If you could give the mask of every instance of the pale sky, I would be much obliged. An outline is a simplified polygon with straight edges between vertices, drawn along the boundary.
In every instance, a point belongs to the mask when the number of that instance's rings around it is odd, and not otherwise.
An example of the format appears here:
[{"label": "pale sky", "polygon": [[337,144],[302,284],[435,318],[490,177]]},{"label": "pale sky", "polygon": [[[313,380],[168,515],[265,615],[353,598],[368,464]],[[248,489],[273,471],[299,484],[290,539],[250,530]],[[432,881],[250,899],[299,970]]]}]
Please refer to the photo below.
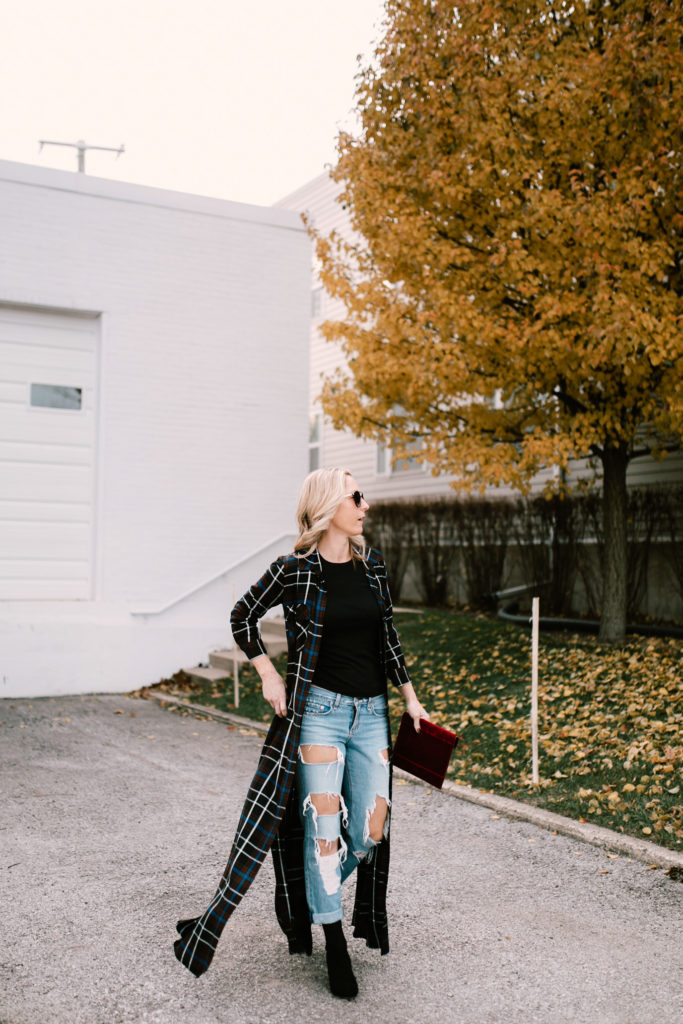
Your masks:
[{"label": "pale sky", "polygon": [[321,173],[335,158],[335,138],[340,126],[351,127],[357,54],[369,58],[380,35],[384,0],[3,0],[0,25],[0,159],[76,171],[77,151],[49,145],[39,152],[39,139],[117,147],[124,143],[125,155],[94,151],[86,155],[87,174],[267,206]]}]

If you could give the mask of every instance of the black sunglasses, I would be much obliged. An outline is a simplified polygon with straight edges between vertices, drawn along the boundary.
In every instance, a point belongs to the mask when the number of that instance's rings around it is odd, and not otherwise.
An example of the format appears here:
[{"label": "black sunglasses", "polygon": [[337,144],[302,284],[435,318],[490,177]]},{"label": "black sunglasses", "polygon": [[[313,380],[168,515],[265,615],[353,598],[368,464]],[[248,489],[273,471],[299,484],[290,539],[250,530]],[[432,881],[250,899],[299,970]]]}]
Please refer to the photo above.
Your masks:
[{"label": "black sunglasses", "polygon": [[352,498],[356,507],[360,509],[361,504],[364,499],[363,493],[358,490],[344,496]]}]

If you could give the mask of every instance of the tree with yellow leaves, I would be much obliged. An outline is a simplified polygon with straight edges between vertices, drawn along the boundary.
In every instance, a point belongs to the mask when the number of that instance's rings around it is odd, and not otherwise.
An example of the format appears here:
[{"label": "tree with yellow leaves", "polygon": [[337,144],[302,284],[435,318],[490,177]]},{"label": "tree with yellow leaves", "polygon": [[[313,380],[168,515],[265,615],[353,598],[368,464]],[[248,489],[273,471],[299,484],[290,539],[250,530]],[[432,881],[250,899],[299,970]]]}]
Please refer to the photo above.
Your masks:
[{"label": "tree with yellow leaves", "polygon": [[324,408],[336,426],[391,443],[399,457],[420,438],[423,456],[436,472],[456,473],[464,489],[506,483],[523,489],[542,466],[557,466],[564,481],[575,458],[593,457],[603,478],[606,567],[601,636],[619,642],[625,633],[626,474],[629,461],[646,452],[662,457],[683,438],[683,144],[683,13],[678,0],[506,0],[462,0],[386,0],[383,36],[369,65],[359,72],[356,96],[360,130],[340,135],[338,163],[333,173],[357,235],[350,243],[335,235],[316,238],[324,286],[345,303],[346,317],[323,325],[326,338],[342,343],[348,365],[323,389]]}]

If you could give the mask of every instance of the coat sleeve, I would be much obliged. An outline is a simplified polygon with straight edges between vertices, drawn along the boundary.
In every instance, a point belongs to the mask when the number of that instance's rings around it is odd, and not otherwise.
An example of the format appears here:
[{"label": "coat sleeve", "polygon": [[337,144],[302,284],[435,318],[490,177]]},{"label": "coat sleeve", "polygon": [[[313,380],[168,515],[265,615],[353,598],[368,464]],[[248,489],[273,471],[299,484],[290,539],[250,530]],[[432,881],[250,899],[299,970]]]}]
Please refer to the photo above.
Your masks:
[{"label": "coat sleeve", "polygon": [[268,653],[261,637],[258,623],[267,611],[282,602],[284,587],[284,560],[280,558],[273,562],[262,576],[240,599],[232,609],[230,620],[233,637],[238,645],[250,659]]},{"label": "coat sleeve", "polygon": [[393,608],[389,588],[385,564],[379,552],[373,550],[373,555],[375,559],[375,570],[381,589],[384,613],[385,635],[385,658],[387,674],[390,679],[398,688],[411,682],[410,677],[403,653],[399,637],[393,622]]}]

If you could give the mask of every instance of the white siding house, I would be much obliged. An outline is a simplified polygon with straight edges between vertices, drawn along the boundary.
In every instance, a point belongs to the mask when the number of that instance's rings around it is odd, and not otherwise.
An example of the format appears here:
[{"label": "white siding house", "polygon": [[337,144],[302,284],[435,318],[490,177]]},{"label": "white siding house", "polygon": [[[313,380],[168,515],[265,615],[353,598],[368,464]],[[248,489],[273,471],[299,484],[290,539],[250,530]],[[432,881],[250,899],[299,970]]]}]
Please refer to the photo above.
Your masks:
[{"label": "white siding house", "polygon": [[232,203],[0,161],[0,696],[26,696],[131,689],[205,658],[211,648],[231,644],[227,618],[233,598],[278,554],[290,548],[299,483],[307,470],[310,244],[298,216],[291,211]]},{"label": "white siding house", "polygon": [[[370,499],[376,499],[452,493],[451,482],[456,478],[446,475],[432,476],[425,465],[416,460],[407,465],[392,468],[389,454],[378,445],[358,438],[347,431],[336,431],[322,415],[319,400],[322,379],[344,365],[345,359],[340,347],[325,340],[319,330],[320,323],[326,320],[342,319],[346,313],[343,303],[327,295],[321,285],[315,259],[313,259],[311,281],[311,338],[310,383],[311,465],[342,466],[350,468]],[[348,216],[336,200],[341,188],[325,172],[280,201],[278,207],[304,212],[322,235],[328,235],[334,230],[343,238],[353,238],[353,233]],[[678,452],[659,462],[648,456],[634,460],[629,467],[628,480],[630,486],[683,482],[683,453]],[[553,471],[549,469],[535,477],[533,489],[541,491]],[[572,471],[575,478],[585,474],[585,463],[576,462]],[[500,488],[496,493],[504,496],[512,493],[508,488]]]}]

